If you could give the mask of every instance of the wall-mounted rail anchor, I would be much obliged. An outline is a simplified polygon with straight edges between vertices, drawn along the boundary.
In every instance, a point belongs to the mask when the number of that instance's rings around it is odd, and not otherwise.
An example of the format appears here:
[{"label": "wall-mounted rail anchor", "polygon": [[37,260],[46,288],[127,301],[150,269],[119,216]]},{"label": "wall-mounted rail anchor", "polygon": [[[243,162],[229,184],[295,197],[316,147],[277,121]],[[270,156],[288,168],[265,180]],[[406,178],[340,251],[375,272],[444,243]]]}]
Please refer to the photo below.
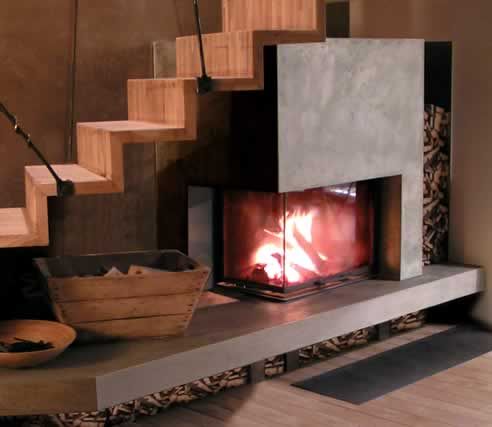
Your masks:
[{"label": "wall-mounted rail anchor", "polygon": [[30,135],[22,128],[16,116],[8,110],[4,104],[0,102],[0,112],[3,113],[12,125],[15,132],[23,138],[29,148],[34,151],[37,156],[47,168],[55,180],[57,188],[57,195],[61,197],[70,196],[75,193],[74,183],[69,180],[64,180],[60,177],[49,163],[41,152],[33,142]]},{"label": "wall-mounted rail anchor", "polygon": [[195,17],[197,31],[199,50],[201,65],[201,76],[197,78],[197,93],[200,95],[206,94],[213,91],[213,80],[207,73],[204,52],[203,41],[199,8],[199,4],[198,0],[193,0]]}]

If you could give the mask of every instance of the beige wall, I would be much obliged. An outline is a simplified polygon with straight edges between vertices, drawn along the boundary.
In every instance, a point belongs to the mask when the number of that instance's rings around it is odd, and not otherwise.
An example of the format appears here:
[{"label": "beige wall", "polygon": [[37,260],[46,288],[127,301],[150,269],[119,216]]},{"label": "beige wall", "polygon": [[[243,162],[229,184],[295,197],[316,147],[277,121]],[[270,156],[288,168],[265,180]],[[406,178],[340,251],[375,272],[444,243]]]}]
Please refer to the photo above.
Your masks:
[{"label": "beige wall", "polygon": [[[401,37],[453,41],[454,66],[453,89],[453,139],[450,248],[452,260],[485,266],[489,277],[492,271],[492,80],[492,0],[473,0],[460,2],[453,0],[351,0],[351,36],[356,37]],[[492,291],[481,300],[477,309],[477,316],[492,326]]]},{"label": "beige wall", "polygon": [[[68,138],[68,114],[67,109],[70,92],[69,74],[71,66],[74,6],[73,1],[59,0],[48,0],[40,2],[30,0],[7,1],[1,6],[0,17],[0,100],[17,113],[35,140],[43,149],[47,157],[56,161],[64,160],[65,153],[64,141]],[[0,122],[0,207],[14,207],[24,202],[24,164],[36,162],[36,158],[12,133],[11,127],[2,115]]]}]

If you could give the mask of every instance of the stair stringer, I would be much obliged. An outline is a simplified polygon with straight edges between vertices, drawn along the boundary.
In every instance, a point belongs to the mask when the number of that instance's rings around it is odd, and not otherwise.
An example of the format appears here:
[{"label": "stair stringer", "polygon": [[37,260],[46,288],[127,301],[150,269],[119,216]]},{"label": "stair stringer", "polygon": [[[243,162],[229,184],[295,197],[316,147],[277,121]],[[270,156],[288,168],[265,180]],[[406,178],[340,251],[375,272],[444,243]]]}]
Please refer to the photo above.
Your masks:
[{"label": "stair stringer", "polygon": [[[176,141],[194,141],[197,137],[198,104],[196,78],[201,72],[198,60],[197,37],[177,38],[177,50],[178,78],[134,80],[128,81],[128,121],[114,122],[82,123],[77,124],[78,148],[78,164],[53,166],[60,177],[74,182],[75,195],[124,192],[125,186],[124,167],[124,144]],[[325,39],[324,0],[233,0],[223,0],[223,7],[228,8],[224,23],[224,33],[205,35],[204,40],[209,73],[214,79],[214,90],[222,91],[249,90],[260,90],[264,88],[264,46],[288,43],[320,42]],[[56,182],[44,166],[27,166],[25,170],[26,208],[0,209],[0,247],[28,247],[49,245],[48,207],[48,197],[56,196]],[[251,15],[257,9],[265,13],[265,18]],[[244,26],[237,20],[243,16],[245,20]]]}]

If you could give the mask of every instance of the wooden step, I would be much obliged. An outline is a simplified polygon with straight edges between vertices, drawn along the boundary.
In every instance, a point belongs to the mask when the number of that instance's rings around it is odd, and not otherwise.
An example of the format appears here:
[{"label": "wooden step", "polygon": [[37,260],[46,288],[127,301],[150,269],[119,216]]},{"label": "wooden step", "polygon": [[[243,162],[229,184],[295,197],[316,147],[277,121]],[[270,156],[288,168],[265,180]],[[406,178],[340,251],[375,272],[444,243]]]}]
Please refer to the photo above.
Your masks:
[{"label": "wooden step", "polygon": [[25,247],[40,246],[44,246],[44,242],[41,241],[32,226],[26,209],[22,208],[14,208],[10,209],[0,209],[0,247],[3,248]]},{"label": "wooden step", "polygon": [[112,140],[124,143],[143,143],[167,141],[173,141],[184,137],[184,133],[185,129],[183,125],[175,124],[155,123],[140,121],[131,120],[127,121],[91,122],[79,123],[77,127],[103,135],[109,135]]},{"label": "wooden step", "polygon": [[[236,31],[238,32],[208,34],[203,36],[205,59],[208,74],[217,79],[215,89],[220,91],[241,90],[262,90],[264,85],[264,46],[295,43],[319,42],[325,39],[316,32],[290,31]],[[176,42],[176,51],[177,73],[180,78],[195,78],[201,74],[201,67],[198,40],[196,36],[179,37]]]},{"label": "wooden step", "polygon": [[301,31],[309,31],[318,32],[324,38],[326,34],[326,11],[325,0],[222,0],[222,8],[223,32],[230,32],[248,30],[278,30]]},{"label": "wooden step", "polygon": [[[52,165],[55,172],[64,180],[71,180],[75,185],[75,195],[90,194],[101,194],[115,192],[111,182],[105,178],[90,171],[76,164],[67,164],[65,165]],[[56,181],[45,166],[29,166],[25,168],[26,174],[31,178],[27,182],[37,187],[41,192],[47,196],[57,196]]]},{"label": "wooden step", "polygon": [[[156,108],[153,112],[161,111],[163,122],[160,123],[139,121],[133,120],[117,122],[78,123],[77,132],[78,162],[84,168],[110,181],[113,191],[124,192],[123,145],[129,143],[148,143],[172,141],[188,141],[196,139],[196,93],[193,91],[193,98],[185,108],[187,110],[183,114],[183,124],[170,124],[163,121],[168,117],[164,111],[169,109],[165,104],[161,105],[160,110]],[[134,80],[129,83],[133,98],[131,98],[130,106],[131,116],[138,116],[139,110],[134,108],[139,102],[132,102],[139,98],[140,91],[149,95],[149,104],[153,101],[152,97],[159,98],[161,94],[159,90],[161,86],[159,80]],[[190,81],[195,87],[195,81]]]},{"label": "wooden step", "polygon": [[129,120],[164,124],[176,128],[177,133],[173,134],[169,131],[169,136],[166,140],[196,139],[197,99],[196,88],[196,81],[192,79],[176,79],[144,79],[128,81],[128,114]]}]

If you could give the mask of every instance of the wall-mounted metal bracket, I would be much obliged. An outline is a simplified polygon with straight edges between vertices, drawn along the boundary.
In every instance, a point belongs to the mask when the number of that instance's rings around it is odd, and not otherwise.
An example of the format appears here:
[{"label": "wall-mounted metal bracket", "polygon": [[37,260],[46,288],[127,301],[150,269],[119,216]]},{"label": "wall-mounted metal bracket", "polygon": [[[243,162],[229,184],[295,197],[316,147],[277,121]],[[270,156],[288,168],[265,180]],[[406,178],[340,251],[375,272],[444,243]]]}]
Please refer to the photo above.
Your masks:
[{"label": "wall-mounted metal bracket", "polygon": [[197,78],[197,92],[199,95],[203,95],[213,91],[213,80],[207,73],[204,52],[203,41],[199,8],[199,4],[198,0],[193,0],[195,17],[197,32],[201,65],[201,69],[202,75]]},{"label": "wall-mounted metal bracket", "polygon": [[69,180],[63,180],[55,171],[38,148],[33,142],[30,136],[21,126],[16,116],[8,110],[4,104],[0,102],[0,112],[3,113],[12,125],[16,134],[20,135],[24,140],[29,148],[34,151],[37,156],[47,168],[55,180],[57,188],[57,195],[60,197],[72,196],[75,192],[75,187],[73,182]]}]

